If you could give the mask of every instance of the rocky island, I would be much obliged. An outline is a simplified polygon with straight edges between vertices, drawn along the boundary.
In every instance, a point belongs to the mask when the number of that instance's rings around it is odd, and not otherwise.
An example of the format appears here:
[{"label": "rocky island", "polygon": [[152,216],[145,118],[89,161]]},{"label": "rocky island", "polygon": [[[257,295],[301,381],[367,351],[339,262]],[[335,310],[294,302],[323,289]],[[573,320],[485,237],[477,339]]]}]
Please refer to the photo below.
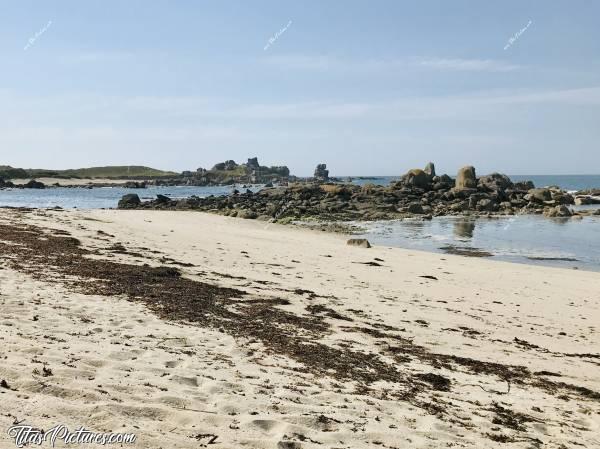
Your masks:
[{"label": "rocky island", "polygon": [[238,164],[233,160],[228,160],[215,164],[211,169],[199,168],[194,171],[184,171],[180,173],[160,170],[142,166],[119,166],[99,167],[71,170],[25,169],[6,166],[0,166],[0,188],[34,188],[57,187],[110,187],[143,188],[150,186],[212,186],[242,184],[259,184],[282,183],[298,179],[290,174],[288,166],[263,166],[259,164],[257,157],[247,158],[247,163]]},{"label": "rocky island", "polygon": [[174,200],[162,195],[151,201],[141,202],[136,194],[125,195],[118,204],[119,209],[150,209],[197,210],[244,218],[283,221],[310,219],[338,221],[384,220],[411,217],[431,218],[435,216],[456,215],[488,215],[543,214],[550,217],[570,217],[575,213],[568,207],[582,200],[557,187],[536,188],[532,182],[512,182],[507,175],[496,173],[477,177],[475,168],[471,166],[461,168],[454,179],[447,175],[437,176],[434,163],[429,163],[424,169],[411,169],[398,181],[388,186],[327,183],[328,173],[324,164],[320,164],[315,171],[315,177],[304,182],[292,183],[286,186],[265,188],[256,193],[249,190],[242,192],[236,190],[229,196],[192,197]]}]

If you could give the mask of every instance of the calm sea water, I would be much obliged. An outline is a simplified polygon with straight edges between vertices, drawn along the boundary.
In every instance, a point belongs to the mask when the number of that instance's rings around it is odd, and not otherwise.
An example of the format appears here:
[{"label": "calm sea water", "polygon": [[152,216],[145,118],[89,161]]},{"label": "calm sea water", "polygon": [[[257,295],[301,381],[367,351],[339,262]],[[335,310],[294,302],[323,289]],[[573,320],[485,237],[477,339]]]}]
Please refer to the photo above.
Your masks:
[{"label": "calm sea water", "polygon": [[[417,249],[443,253],[442,247],[474,248],[492,253],[491,258],[516,262],[567,267],[600,271],[600,217],[586,217],[582,220],[552,220],[537,216],[519,216],[519,217],[471,220],[452,217],[437,217],[430,221],[414,221],[410,220],[368,224],[368,232],[364,235],[375,244]],[[58,206],[65,208],[94,209],[101,208],[115,208],[122,195],[135,192],[143,199],[151,199],[160,194],[175,198],[230,194],[234,186],[221,187],[153,187],[145,189],[107,188],[51,188],[43,190],[27,189],[10,189],[0,190],[0,206],[48,208]],[[512,176],[513,180],[532,180],[536,186],[557,185],[568,190],[578,190],[590,188],[600,188],[600,176]],[[399,177],[365,177],[361,179],[354,178],[352,183],[363,184],[370,183],[386,185]],[[261,186],[252,186],[253,191],[259,190]]]},{"label": "calm sea water", "polygon": [[493,254],[488,258],[514,262],[600,271],[600,216],[585,217],[581,220],[569,219],[549,219],[538,215],[510,217],[466,219],[461,217],[437,217],[430,221],[421,221],[411,220],[369,223],[364,237],[375,244],[444,253],[447,247],[470,251],[483,251]]},{"label": "calm sea water", "polygon": [[[38,190],[34,189],[10,189],[0,190],[0,206],[48,208],[58,206],[65,208],[93,209],[106,208],[116,208],[119,199],[124,195],[130,193],[137,193],[142,200],[154,199],[158,193],[175,199],[188,197],[194,195],[201,197],[212,195],[226,195],[232,193],[234,186],[198,187],[176,186],[174,187],[151,187],[144,189],[130,189],[113,187],[86,189],[88,188],[50,188]],[[251,190],[259,190],[261,186],[252,186]],[[238,185],[238,190],[245,191]]]}]

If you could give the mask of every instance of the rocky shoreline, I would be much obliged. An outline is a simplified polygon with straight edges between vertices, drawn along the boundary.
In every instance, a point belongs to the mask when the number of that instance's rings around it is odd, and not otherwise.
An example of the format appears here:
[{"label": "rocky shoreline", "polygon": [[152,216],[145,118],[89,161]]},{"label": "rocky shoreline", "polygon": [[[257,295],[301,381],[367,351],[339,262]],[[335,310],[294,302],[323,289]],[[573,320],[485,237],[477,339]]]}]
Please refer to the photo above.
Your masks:
[{"label": "rocky shoreline", "polygon": [[[447,175],[436,176],[434,164],[430,162],[426,168],[409,170],[399,181],[387,186],[322,183],[317,179],[311,183],[296,183],[280,187],[267,187],[255,193],[247,189],[245,193],[236,191],[228,196],[191,197],[175,200],[160,194],[155,200],[142,202],[136,194],[125,195],[119,202],[118,209],[196,210],[243,218],[282,222],[311,219],[326,221],[364,221],[398,219],[412,217],[430,219],[435,216],[461,215],[484,216],[498,215],[541,214],[550,217],[569,217],[595,214],[600,216],[600,210],[573,211],[569,205],[600,203],[594,196],[577,197],[557,187],[536,188],[531,181],[513,183],[508,176],[498,173],[477,177],[475,168],[471,166],[461,168],[454,179]],[[323,166],[318,166],[323,180],[328,179]]]}]

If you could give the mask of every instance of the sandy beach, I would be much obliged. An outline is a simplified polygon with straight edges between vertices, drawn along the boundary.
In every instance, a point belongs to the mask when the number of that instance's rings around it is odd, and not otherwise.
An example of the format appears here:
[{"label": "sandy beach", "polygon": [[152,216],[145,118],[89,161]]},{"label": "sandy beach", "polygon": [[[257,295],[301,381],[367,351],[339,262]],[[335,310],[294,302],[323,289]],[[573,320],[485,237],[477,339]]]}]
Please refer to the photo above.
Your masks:
[{"label": "sandy beach", "polygon": [[0,428],[0,448],[15,447],[5,429],[22,422],[44,430],[61,423],[72,429],[84,426],[97,432],[136,433],[135,448],[447,448],[543,448],[600,447],[600,280],[598,273],[509,263],[383,247],[361,248],[346,245],[347,236],[197,212],[99,210],[85,211],[0,209]]},{"label": "sandy beach", "polygon": [[[36,181],[41,182],[47,186],[53,185],[57,183],[63,186],[81,187],[99,185],[111,185],[124,184],[129,181],[125,179],[93,178],[59,178],[41,177],[39,178],[35,178]],[[22,179],[12,179],[11,181],[16,185],[22,185],[26,184],[32,180],[32,178],[26,178]]]}]

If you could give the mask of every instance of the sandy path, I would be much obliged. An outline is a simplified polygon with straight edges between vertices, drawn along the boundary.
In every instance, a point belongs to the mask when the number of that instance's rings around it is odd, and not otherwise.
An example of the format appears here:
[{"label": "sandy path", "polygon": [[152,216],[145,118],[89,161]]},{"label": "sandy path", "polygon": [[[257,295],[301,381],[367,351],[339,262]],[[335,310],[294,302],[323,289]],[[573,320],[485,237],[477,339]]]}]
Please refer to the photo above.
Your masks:
[{"label": "sandy path", "polygon": [[[600,279],[598,273],[521,265],[381,247],[366,249],[346,246],[344,237],[200,213],[135,211],[49,212],[22,215],[2,210],[3,222],[21,221],[69,231],[88,248],[120,243],[133,254],[111,255],[116,260],[157,265],[177,262],[185,276],[247,291],[251,296],[286,298],[290,303],[279,307],[285,311],[308,316],[307,307],[323,306],[331,329],[321,342],[331,346],[375,353],[400,371],[413,375],[436,374],[451,381],[450,391],[428,390],[419,397],[446,410],[437,416],[417,404],[386,398],[383,392],[396,388],[383,382],[372,386],[374,393],[358,394],[355,385],[297,370],[297,362],[277,353],[268,354],[259,342],[237,340],[215,329],[162,321],[138,302],[72,293],[60,284],[32,280],[30,276],[4,266],[0,270],[0,377],[17,391],[0,389],[0,426],[7,428],[15,418],[45,428],[57,424],[138,433],[137,447],[200,447],[208,441],[202,434],[218,435],[216,447],[524,447],[534,447],[538,439],[548,447],[570,447],[576,442],[590,448],[600,445],[600,401],[571,388],[541,389],[529,383],[512,382],[507,395],[507,382],[499,376],[467,369],[465,365],[439,362],[453,355],[489,363],[524,366],[532,373],[546,371],[534,378],[600,391],[600,334]],[[395,335],[429,351],[424,356],[412,352],[404,363],[390,349]],[[360,333],[359,328],[384,331],[384,335]],[[37,374],[45,364],[54,375]],[[9,441],[5,433],[0,433],[0,442]]]}]

